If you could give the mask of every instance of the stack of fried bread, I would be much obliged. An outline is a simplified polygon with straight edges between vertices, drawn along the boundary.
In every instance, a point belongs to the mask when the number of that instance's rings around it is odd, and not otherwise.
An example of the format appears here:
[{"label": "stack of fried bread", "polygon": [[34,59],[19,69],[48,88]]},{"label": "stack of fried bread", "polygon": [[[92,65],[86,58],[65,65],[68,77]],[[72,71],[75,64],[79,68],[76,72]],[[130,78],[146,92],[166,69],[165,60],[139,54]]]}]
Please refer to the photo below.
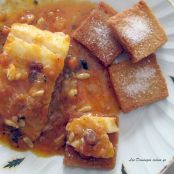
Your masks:
[{"label": "stack of fried bread", "polygon": [[[83,45],[85,47],[108,69],[112,85],[119,103],[121,110],[126,113],[143,106],[156,102],[165,98],[168,96],[168,92],[166,83],[158,64],[155,51],[167,42],[167,37],[165,32],[152,11],[144,1],[139,1],[135,6],[120,13],[118,13],[113,9],[104,3],[100,3],[97,8],[92,11],[76,30],[73,34],[73,38]],[[114,136],[117,136],[118,129],[117,126],[117,121],[111,117],[103,117],[99,115],[93,115],[83,115],[79,118],[74,118],[70,120],[66,128],[67,132],[67,141],[64,161],[65,165],[95,168],[113,168],[114,166],[116,152],[115,148],[116,142],[112,141]],[[116,64],[112,62],[122,53],[122,50],[126,52],[129,58]]]}]

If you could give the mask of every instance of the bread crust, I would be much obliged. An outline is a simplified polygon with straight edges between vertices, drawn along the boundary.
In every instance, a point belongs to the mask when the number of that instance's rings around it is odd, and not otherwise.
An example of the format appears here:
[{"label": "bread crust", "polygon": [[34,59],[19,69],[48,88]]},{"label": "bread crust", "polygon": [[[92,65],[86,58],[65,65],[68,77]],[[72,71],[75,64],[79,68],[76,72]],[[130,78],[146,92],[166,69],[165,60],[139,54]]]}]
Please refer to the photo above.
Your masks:
[{"label": "bread crust", "polygon": [[115,59],[122,51],[122,47],[120,45],[116,40],[111,29],[108,25],[107,21],[109,18],[117,13],[113,8],[103,2],[100,2],[96,9],[92,10],[88,17],[81,24],[76,30],[73,34],[73,38],[89,49],[102,63],[106,66],[110,65]]},{"label": "bread crust", "polygon": [[145,59],[135,64],[133,64],[129,61],[124,61],[118,64],[116,64],[112,65],[109,69],[110,77],[120,106],[122,110],[122,111],[126,113],[143,106],[149,104],[150,104],[163,99],[167,97],[168,96],[168,92],[166,83],[159,66],[157,62],[155,54],[151,55]]},{"label": "bread crust", "polygon": [[[115,151],[115,156],[113,158],[103,159],[101,158],[85,157],[81,155],[76,151],[75,152],[74,148],[68,145],[66,147],[65,151],[64,164],[67,166],[76,167],[85,168],[102,169],[113,169],[115,167],[117,152],[118,135],[118,131],[117,133],[112,133],[114,134],[109,135],[109,137],[112,143],[116,150]],[[117,125],[119,125],[118,120],[117,121]]]},{"label": "bread crust", "polygon": [[167,36],[164,30],[154,15],[152,11],[145,2],[146,1],[141,1],[132,8],[128,9],[121,13],[117,14],[109,19],[108,22],[110,26],[111,26],[116,37],[130,56],[132,62],[135,63],[139,61],[153,53],[164,44],[167,42]]}]

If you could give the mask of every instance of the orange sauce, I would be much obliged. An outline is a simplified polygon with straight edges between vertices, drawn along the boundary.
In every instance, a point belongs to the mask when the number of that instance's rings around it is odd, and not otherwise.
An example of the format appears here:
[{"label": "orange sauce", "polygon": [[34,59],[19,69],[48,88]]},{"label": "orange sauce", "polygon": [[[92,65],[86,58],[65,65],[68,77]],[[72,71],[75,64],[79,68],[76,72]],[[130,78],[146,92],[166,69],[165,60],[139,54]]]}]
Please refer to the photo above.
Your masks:
[{"label": "orange sauce", "polygon": [[[117,116],[120,111],[111,86],[107,71],[94,56],[91,55],[84,47],[72,40],[71,46],[67,60],[64,72],[57,82],[54,93],[52,103],[50,106],[49,120],[48,124],[39,139],[34,142],[35,148],[31,151],[41,156],[50,156],[64,153],[65,134],[65,127],[70,117],[71,118],[81,116],[82,112],[80,110],[86,106],[91,107],[88,112],[105,116]],[[72,33],[79,25],[93,8],[97,5],[88,1],[78,2],[75,0],[63,0],[54,4],[40,5],[35,5],[35,8],[30,10],[19,12],[13,15],[13,17],[9,18],[5,21],[5,25],[9,26],[14,23],[21,22],[21,17],[31,14],[35,16],[34,20],[30,24],[34,25],[42,29],[49,30],[53,32],[63,31],[71,36]],[[0,138],[1,142],[16,150],[28,150],[27,146],[15,146],[10,140],[9,142],[8,134],[4,135],[3,128],[4,127],[0,126]],[[83,80],[76,80],[73,75],[79,73],[90,73],[90,78]],[[77,58],[77,67],[73,70],[68,67],[68,61],[73,57]],[[73,88],[76,88],[78,92],[72,99],[67,92]],[[2,35],[0,37],[0,42],[1,50],[6,37]],[[88,67],[84,69],[81,64],[82,60],[86,62]],[[0,117],[0,125],[2,125],[2,121]]]}]

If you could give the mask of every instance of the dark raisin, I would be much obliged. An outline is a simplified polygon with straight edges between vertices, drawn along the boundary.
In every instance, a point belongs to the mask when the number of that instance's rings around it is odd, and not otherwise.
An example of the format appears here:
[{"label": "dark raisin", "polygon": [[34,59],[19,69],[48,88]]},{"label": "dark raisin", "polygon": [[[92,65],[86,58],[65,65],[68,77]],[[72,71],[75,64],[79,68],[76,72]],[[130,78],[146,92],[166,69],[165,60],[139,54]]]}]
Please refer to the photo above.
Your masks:
[{"label": "dark raisin", "polygon": [[44,135],[44,134],[43,130],[40,134],[40,137]]},{"label": "dark raisin", "polygon": [[22,136],[22,134],[20,130],[18,129],[13,129],[9,132],[11,132],[11,139],[14,143],[18,143],[19,140]]},{"label": "dark raisin", "polygon": [[29,73],[29,74],[28,78],[31,83],[35,82],[37,79],[38,72],[35,70],[31,70]]},{"label": "dark raisin", "polygon": [[86,60],[80,60],[80,63],[83,69],[88,70],[88,64]]},{"label": "dark raisin", "polygon": [[36,62],[32,62],[30,65],[30,69],[31,71],[34,70],[38,72],[42,72],[43,68],[43,65],[40,63]]},{"label": "dark raisin", "polygon": [[14,131],[14,129],[12,129],[11,128],[10,133],[13,133]]},{"label": "dark raisin", "polygon": [[36,82],[41,83],[46,83],[48,80],[47,76],[42,73],[39,72],[35,70],[31,70],[28,77],[29,81],[32,83]]},{"label": "dark raisin", "polygon": [[36,5],[38,5],[39,1],[38,3],[38,0],[33,0],[33,3]]},{"label": "dark raisin", "polygon": [[18,122],[20,122],[20,120],[25,120],[26,119],[24,115],[19,115],[17,121]]},{"label": "dark raisin", "polygon": [[27,118],[23,115],[21,115],[20,114],[19,119],[25,120]]},{"label": "dark raisin", "polygon": [[29,81],[33,83],[33,82],[37,81],[42,83],[43,82],[47,82],[47,77],[42,73],[43,69],[43,65],[40,63],[36,62],[32,62],[30,65],[30,70],[29,75],[28,79],[29,77]]},{"label": "dark raisin", "polygon": [[97,143],[97,139],[95,131],[94,131],[91,129],[87,129],[85,132],[84,138],[85,142],[89,145],[95,145]]}]

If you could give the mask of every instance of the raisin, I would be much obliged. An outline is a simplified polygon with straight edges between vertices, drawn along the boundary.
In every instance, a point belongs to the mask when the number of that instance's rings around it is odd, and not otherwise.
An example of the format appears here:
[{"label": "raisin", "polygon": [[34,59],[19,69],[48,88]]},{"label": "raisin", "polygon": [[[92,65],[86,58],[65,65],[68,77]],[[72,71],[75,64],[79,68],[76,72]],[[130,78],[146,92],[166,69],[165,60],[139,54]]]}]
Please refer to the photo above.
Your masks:
[{"label": "raisin", "polygon": [[24,121],[26,120],[26,117],[22,115],[19,115],[17,118],[17,122],[18,124],[21,120]]},{"label": "raisin", "polygon": [[19,119],[25,120],[27,118],[23,115],[21,115],[20,114]]},{"label": "raisin", "polygon": [[28,78],[31,83],[35,82],[37,79],[38,72],[35,70],[31,70],[29,74]]},{"label": "raisin", "polygon": [[42,73],[39,72],[35,70],[31,70],[28,77],[29,81],[32,83],[36,82],[41,83],[46,83],[48,80],[47,76]]},{"label": "raisin", "polygon": [[42,72],[43,68],[43,65],[40,63],[36,62],[32,62],[30,65],[30,69],[31,71],[34,70],[38,72]]},{"label": "raisin", "polygon": [[88,70],[88,64],[86,60],[80,60],[80,63],[83,69]]},{"label": "raisin", "polygon": [[18,143],[19,140],[22,136],[22,134],[20,130],[18,129],[12,129],[10,130],[11,134],[11,139],[14,143]]},{"label": "raisin", "polygon": [[85,132],[84,138],[85,142],[89,145],[95,145],[97,143],[97,139],[95,131],[94,131],[91,129],[87,129]]},{"label": "raisin", "polygon": [[33,0],[33,3],[36,5],[38,5],[39,1],[38,3],[38,0]]},{"label": "raisin", "polygon": [[32,62],[30,65],[30,70],[28,78],[31,83],[35,82],[35,81],[43,83],[44,82],[46,83],[48,79],[47,78],[42,72],[43,70],[43,65],[40,63],[36,62]]}]

